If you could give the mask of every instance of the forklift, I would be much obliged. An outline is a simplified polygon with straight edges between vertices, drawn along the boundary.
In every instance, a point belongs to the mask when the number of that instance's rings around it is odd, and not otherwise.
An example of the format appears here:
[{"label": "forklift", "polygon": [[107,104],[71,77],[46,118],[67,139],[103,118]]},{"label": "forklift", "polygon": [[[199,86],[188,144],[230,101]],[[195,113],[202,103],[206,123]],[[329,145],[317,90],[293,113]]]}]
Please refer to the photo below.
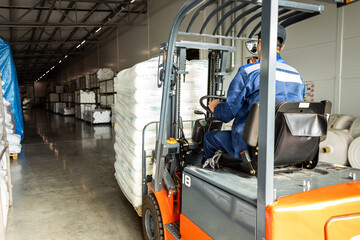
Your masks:
[{"label": "forklift", "polygon": [[[146,175],[146,161],[143,156],[143,191],[142,218],[143,232],[145,240],[200,239],[265,239],[269,240],[298,239],[342,239],[353,240],[360,239],[360,182],[356,180],[360,174],[360,170],[318,162],[319,142],[326,138],[327,124],[331,109],[331,102],[275,102],[276,40],[277,23],[285,27],[317,15],[323,12],[324,6],[287,1],[269,0],[188,0],[179,11],[173,23],[167,44],[163,45],[159,63],[159,76],[158,85],[163,88],[160,119],[156,145],[153,154],[153,173]],[[206,132],[222,129],[223,123],[215,119],[207,106],[207,101],[214,99],[224,100],[223,81],[226,74],[227,60],[230,53],[236,51],[234,47],[216,43],[178,41],[179,36],[199,37],[247,41],[253,52],[254,36],[261,26],[262,42],[260,77],[260,101],[252,106],[246,121],[243,138],[250,148],[241,154],[241,158],[236,159],[223,152],[217,160],[215,166],[203,168],[203,137]],[[186,80],[186,49],[200,49],[208,51],[209,61],[208,94],[200,99],[200,104],[205,112],[196,110],[195,114],[204,115],[193,123],[192,136],[184,136],[180,108],[181,100],[180,96],[181,82]],[[212,18],[216,16],[221,10],[223,14],[212,34],[206,34],[205,29]],[[226,33],[219,33],[219,28],[232,14],[236,14]],[[247,20],[237,35],[230,35],[234,26],[241,21],[245,16]],[[195,21],[202,21],[202,26],[199,32],[190,32]],[[185,32],[179,31],[186,16],[189,17],[188,25]],[[255,25],[248,37],[242,36],[246,28]],[[208,18],[204,20],[198,15],[205,10],[209,11]]]}]

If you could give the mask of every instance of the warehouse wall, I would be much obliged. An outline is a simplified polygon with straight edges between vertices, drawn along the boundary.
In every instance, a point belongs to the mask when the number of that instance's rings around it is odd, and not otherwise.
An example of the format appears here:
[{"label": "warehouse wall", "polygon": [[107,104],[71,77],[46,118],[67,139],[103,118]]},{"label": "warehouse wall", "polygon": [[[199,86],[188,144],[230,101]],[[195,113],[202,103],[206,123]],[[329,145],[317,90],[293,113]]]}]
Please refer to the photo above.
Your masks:
[{"label": "warehouse wall", "polygon": [[[161,43],[167,42],[171,26],[176,14],[186,0],[150,0],[149,5],[149,18],[145,15],[140,17],[136,24],[126,27],[120,27],[109,33],[109,31],[104,35],[100,35],[101,44],[95,47],[88,48],[84,48],[79,57],[68,66],[58,69],[57,82],[64,82],[84,75],[87,73],[91,73],[102,67],[111,67],[115,72],[132,66],[137,63],[148,59],[152,57],[158,56]],[[194,37],[192,38],[187,38],[187,40],[200,41],[204,38]],[[215,21],[211,21],[208,26],[214,26]],[[208,12],[204,11],[201,16],[206,16]],[[199,24],[194,24],[193,28],[198,28]],[[206,40],[213,43],[216,40]],[[186,19],[185,23],[190,20]],[[180,37],[179,39],[185,39]]]},{"label": "warehouse wall", "polygon": [[333,102],[333,113],[351,114],[355,116],[360,116],[360,107],[357,105],[360,100],[360,95],[357,93],[360,88],[360,71],[358,57],[360,54],[360,29],[358,25],[360,21],[360,1],[338,9],[335,5],[326,4],[324,13],[318,16],[287,28],[288,39],[282,57],[299,71],[305,81],[313,81],[315,84],[315,100],[318,101],[326,99]]},{"label": "warehouse wall", "polygon": [[136,24],[128,27],[120,27],[116,29],[112,29],[112,32],[100,36],[101,44],[92,49],[84,48],[81,57],[74,61],[70,66],[60,69],[57,80],[61,82],[82,76],[87,73],[93,72],[99,68],[106,67],[111,67],[115,72],[130,67],[139,62],[146,60],[150,57],[156,56],[159,52],[160,44],[167,41],[172,22],[179,8],[184,4],[185,0],[171,1],[173,0],[151,0],[149,3],[149,20],[146,14],[140,17]]},{"label": "warehouse wall", "polygon": [[[327,99],[333,102],[333,112],[351,114],[360,116],[360,108],[356,105],[360,98],[356,91],[360,86],[360,69],[356,58],[360,53],[360,30],[357,25],[360,20],[360,1],[338,9],[335,4],[325,4],[325,10],[323,14],[294,25],[287,28],[288,36],[286,46],[282,55],[287,62],[298,70],[306,81],[313,81],[315,85],[315,101]],[[150,0],[149,7],[149,18],[143,15],[136,25],[115,29],[111,32],[101,35],[102,42],[95,47],[84,49],[81,57],[76,61],[59,72],[57,81],[62,82],[93,72],[101,67],[111,67],[114,71],[119,71],[158,54],[160,44],[167,41],[173,19],[185,0],[174,1],[170,0]],[[228,84],[236,73],[239,66],[243,64],[244,57],[248,56],[247,51],[242,51],[243,43],[236,40],[237,51],[235,57],[235,66],[230,75],[226,77],[224,89],[227,89]],[[203,18],[209,13],[203,12]],[[201,41],[204,39],[191,39]],[[211,26],[217,23],[211,22]]]}]

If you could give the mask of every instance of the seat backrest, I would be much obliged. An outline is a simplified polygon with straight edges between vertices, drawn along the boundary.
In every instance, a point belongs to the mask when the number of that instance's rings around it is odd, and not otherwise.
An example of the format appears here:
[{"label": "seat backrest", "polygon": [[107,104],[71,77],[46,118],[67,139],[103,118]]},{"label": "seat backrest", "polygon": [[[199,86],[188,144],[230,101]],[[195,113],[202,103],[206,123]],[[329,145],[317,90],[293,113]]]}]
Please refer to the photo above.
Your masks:
[{"label": "seat backrest", "polygon": [[[326,137],[327,131],[327,120],[330,114],[331,108],[331,102],[327,101],[317,102],[287,102],[283,101],[276,103],[275,118],[275,148],[274,163],[275,167],[294,165],[314,160],[317,162],[317,156],[319,144]],[[249,113],[244,127],[243,138],[246,143],[252,148],[257,147],[259,127],[259,103],[254,103]]]}]

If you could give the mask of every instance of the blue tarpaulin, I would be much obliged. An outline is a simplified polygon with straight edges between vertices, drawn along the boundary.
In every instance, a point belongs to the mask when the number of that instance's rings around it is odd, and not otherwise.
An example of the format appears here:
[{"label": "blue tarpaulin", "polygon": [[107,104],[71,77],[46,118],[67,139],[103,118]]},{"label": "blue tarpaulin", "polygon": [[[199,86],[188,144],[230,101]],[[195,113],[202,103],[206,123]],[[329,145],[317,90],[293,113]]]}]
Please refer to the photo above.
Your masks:
[{"label": "blue tarpaulin", "polygon": [[11,52],[9,43],[0,38],[0,63],[1,81],[3,82],[3,86],[4,97],[11,105],[11,111],[12,111],[16,129],[15,128],[15,133],[21,135],[21,139],[25,138],[24,137],[24,130],[20,96],[17,77],[15,65],[13,59]]}]

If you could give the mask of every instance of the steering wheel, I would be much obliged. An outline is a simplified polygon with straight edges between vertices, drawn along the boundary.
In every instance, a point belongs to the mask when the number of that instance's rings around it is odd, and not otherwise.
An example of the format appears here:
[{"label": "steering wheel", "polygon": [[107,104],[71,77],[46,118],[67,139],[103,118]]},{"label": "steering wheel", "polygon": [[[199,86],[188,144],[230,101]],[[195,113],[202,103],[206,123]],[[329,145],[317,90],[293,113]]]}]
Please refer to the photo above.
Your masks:
[{"label": "steering wheel", "polygon": [[209,113],[210,115],[214,113],[209,109],[209,107],[203,103],[203,100],[208,99],[213,99],[226,100],[226,97],[222,96],[210,95],[206,95],[202,97],[201,97],[199,102],[200,102],[201,107]]}]

